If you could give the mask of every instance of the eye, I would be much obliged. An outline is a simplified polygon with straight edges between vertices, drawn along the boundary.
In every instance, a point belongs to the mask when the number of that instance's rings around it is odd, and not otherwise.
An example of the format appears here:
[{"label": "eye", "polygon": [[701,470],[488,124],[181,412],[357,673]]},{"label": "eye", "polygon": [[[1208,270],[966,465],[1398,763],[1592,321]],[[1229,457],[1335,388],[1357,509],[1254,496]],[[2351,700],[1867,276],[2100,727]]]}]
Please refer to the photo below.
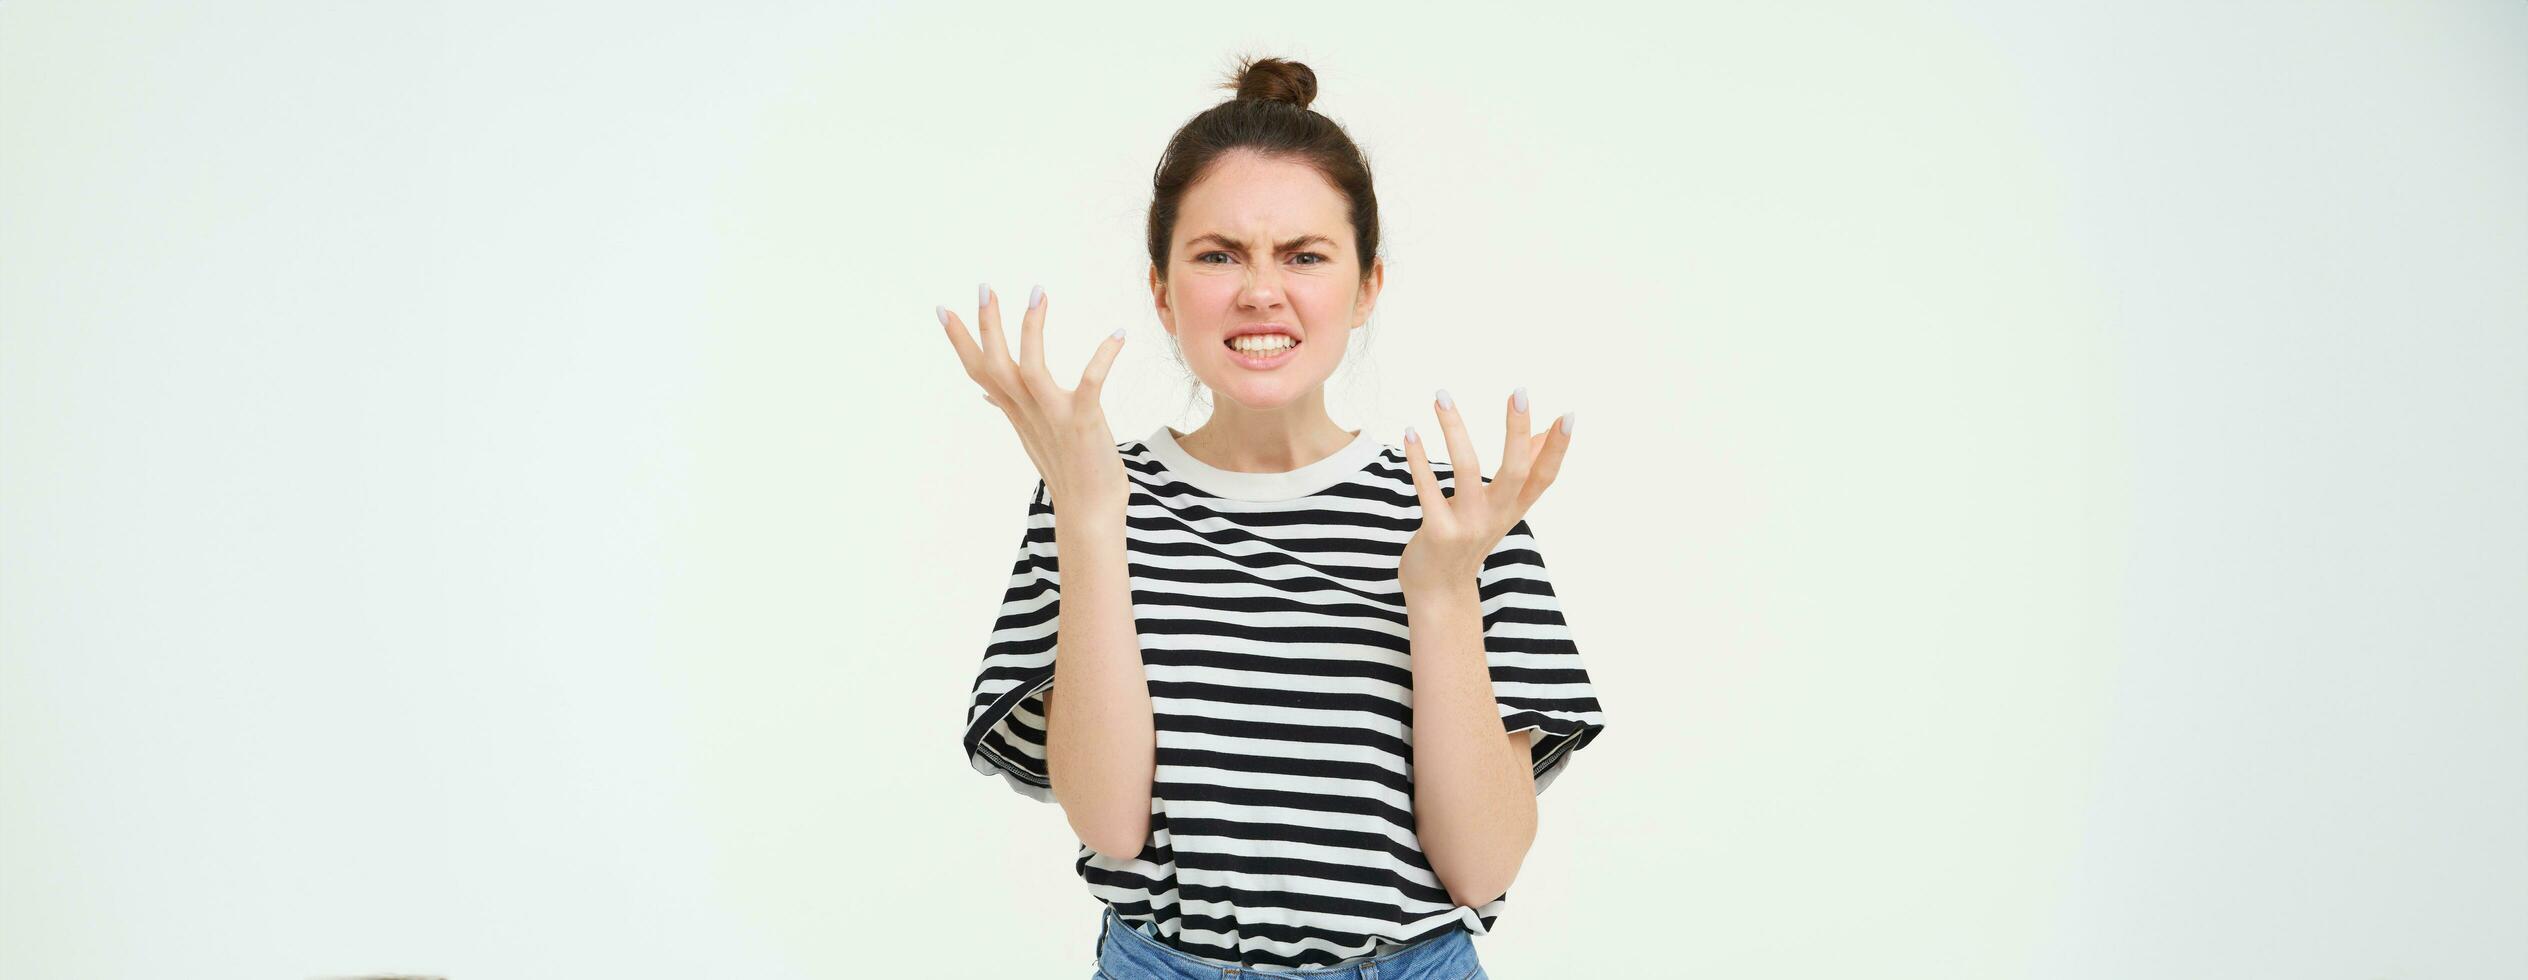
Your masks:
[{"label": "eye", "polygon": [[[1323,254],[1312,252],[1298,253],[1294,258],[1307,258],[1315,261],[1301,263],[1308,265],[1324,264],[1331,260]],[[1216,250],[1198,254],[1193,260],[1198,264],[1223,264],[1206,261],[1214,256],[1228,256],[1232,253]]]}]

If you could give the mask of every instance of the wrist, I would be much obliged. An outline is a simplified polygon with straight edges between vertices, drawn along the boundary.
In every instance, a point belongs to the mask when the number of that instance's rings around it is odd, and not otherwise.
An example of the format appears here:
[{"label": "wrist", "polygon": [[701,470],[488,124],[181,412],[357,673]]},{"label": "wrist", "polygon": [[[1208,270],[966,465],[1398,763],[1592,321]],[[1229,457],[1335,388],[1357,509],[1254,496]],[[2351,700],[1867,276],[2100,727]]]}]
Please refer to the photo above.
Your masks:
[{"label": "wrist", "polygon": [[1124,507],[1118,505],[1111,508],[1099,507],[1080,507],[1069,513],[1057,511],[1053,521],[1057,537],[1088,535],[1112,535],[1120,539],[1126,526]]},{"label": "wrist", "polygon": [[[1130,496],[1128,484],[1095,485],[1058,484],[1047,480],[1046,487],[1049,500],[1056,510],[1057,519],[1069,517],[1089,517],[1110,518],[1116,523],[1120,524]],[[1071,508],[1066,512],[1063,508],[1067,505]]]},{"label": "wrist", "polygon": [[1480,600],[1479,581],[1475,573],[1469,572],[1461,575],[1442,575],[1424,574],[1399,577],[1400,590],[1409,605],[1418,602],[1440,602],[1457,601],[1476,602]]}]

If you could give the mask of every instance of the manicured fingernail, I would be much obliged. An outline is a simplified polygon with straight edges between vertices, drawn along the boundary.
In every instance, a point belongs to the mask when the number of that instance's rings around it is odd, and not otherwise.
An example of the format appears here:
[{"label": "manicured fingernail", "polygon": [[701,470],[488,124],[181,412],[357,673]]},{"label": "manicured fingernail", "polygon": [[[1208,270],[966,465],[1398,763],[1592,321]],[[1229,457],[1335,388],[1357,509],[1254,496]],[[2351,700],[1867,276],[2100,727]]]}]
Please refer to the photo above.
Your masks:
[{"label": "manicured fingernail", "polygon": [[1119,327],[1109,336],[1114,339],[1122,339],[1126,337],[1127,328]]},{"label": "manicured fingernail", "polygon": [[1524,413],[1530,411],[1530,404],[1526,389],[1522,386],[1515,389],[1513,395],[1513,404],[1517,412]]},{"label": "manicured fingernail", "polygon": [[1437,390],[1435,397],[1438,404],[1441,408],[1453,410],[1453,401],[1445,388]]},{"label": "manicured fingernail", "polygon": [[1411,443],[1418,443],[1418,435],[1412,426],[1407,426],[1403,432],[1403,437],[1406,442]]},{"label": "manicured fingernail", "polygon": [[1039,306],[1043,298],[1043,288],[1039,285],[1032,287],[1028,306],[1031,310]]},{"label": "manicured fingernail", "polygon": [[1568,436],[1573,432],[1576,425],[1576,412],[1564,414],[1560,421],[1560,427],[1563,433]]},{"label": "manicured fingernail", "polygon": [[978,307],[988,304],[989,296],[988,284],[978,283]]},{"label": "manicured fingernail", "polygon": [[936,307],[938,317],[943,326],[950,324],[950,315],[943,305]]}]

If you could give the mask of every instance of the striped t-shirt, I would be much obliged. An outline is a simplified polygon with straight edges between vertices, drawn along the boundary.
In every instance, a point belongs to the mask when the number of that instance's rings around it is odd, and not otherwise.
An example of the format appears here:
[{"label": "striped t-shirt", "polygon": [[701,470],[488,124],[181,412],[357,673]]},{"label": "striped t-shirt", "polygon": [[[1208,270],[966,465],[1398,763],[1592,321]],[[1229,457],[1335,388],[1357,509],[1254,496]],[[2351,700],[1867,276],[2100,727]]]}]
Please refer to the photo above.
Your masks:
[{"label": "striped t-shirt", "polygon": [[[1488,935],[1508,895],[1476,907],[1456,906],[1431,869],[1416,837],[1412,786],[1410,642],[1396,569],[1422,514],[1405,453],[1362,432],[1334,455],[1288,472],[1223,471],[1191,458],[1167,427],[1117,447],[1130,481],[1125,530],[1130,594],[1156,731],[1149,837],[1128,860],[1080,847],[1074,865],[1093,895],[1129,923],[1153,923],[1161,941],[1186,953],[1268,970],[1332,965],[1458,929]],[[1566,626],[1530,526],[1521,520],[1488,555],[1478,576],[1485,655],[1505,733],[1532,728],[1535,783],[1540,794],[1604,727],[1604,716]],[[1060,585],[1053,503],[1040,479],[1028,506],[1025,532],[969,702],[962,744],[973,767],[1038,800],[1051,802],[1043,696],[1053,681]],[[1431,470],[1446,493],[1455,492],[1452,465],[1434,460]]]}]

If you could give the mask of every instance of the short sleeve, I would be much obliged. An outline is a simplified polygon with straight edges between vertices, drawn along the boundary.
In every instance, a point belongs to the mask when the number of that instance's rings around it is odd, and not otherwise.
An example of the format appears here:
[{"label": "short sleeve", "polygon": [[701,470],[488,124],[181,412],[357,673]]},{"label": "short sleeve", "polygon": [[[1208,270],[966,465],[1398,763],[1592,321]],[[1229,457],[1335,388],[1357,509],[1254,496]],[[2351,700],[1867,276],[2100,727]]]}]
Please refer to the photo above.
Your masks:
[{"label": "short sleeve", "polygon": [[1532,750],[1536,792],[1541,794],[1567,765],[1572,754],[1596,739],[1605,726],[1605,718],[1552,587],[1532,529],[1524,519],[1507,532],[1486,559],[1478,575],[1485,649],[1496,702],[1507,733],[1536,728]]},{"label": "short sleeve", "polygon": [[1029,503],[1024,532],[968,701],[962,743],[971,765],[979,774],[1002,776],[1013,789],[1039,801],[1054,802],[1046,755],[1045,696],[1054,679],[1054,659],[1058,635],[1059,579],[1053,508],[1045,484],[1039,479]]}]

